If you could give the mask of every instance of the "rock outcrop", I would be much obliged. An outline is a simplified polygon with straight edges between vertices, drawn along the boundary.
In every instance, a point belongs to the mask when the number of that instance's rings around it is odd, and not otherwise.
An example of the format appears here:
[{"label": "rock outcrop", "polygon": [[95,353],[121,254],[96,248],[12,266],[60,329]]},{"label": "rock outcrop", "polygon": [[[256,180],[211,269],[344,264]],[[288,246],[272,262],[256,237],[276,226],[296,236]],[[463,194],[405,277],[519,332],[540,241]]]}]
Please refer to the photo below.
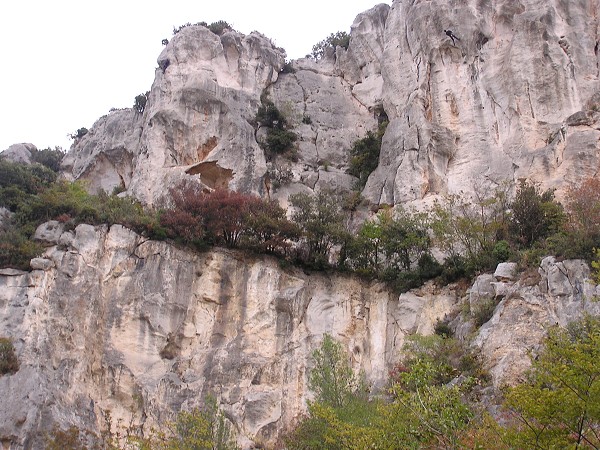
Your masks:
[{"label": "rock outcrop", "polygon": [[[395,1],[388,16],[384,36],[385,46],[381,61],[383,84],[383,104],[390,121],[384,140],[378,169],[370,178],[364,194],[374,202],[393,204],[420,201],[430,195],[473,191],[473,183],[493,186],[505,180],[514,181],[525,178],[541,183],[543,188],[558,188],[558,196],[565,187],[597,173],[599,160],[600,117],[597,100],[600,84],[599,76],[600,6],[597,2],[527,1],[502,0],[491,2],[470,1],[451,2],[443,7],[432,1],[411,2]],[[454,43],[444,32],[448,28],[460,39]]]},{"label": "rock outcrop", "polygon": [[0,153],[0,158],[13,162],[26,164],[30,164],[31,160],[32,152],[37,151],[37,147],[30,143],[22,143],[18,144],[14,144],[10,146],[5,150]]},{"label": "rock outcrop", "polygon": [[[0,271],[0,335],[12,338],[21,367],[17,373],[0,377],[0,396],[13,407],[0,409],[0,440],[13,448],[39,448],[43,435],[55,426],[66,428],[72,425],[97,433],[101,431],[147,433],[164,425],[180,410],[200,406],[207,395],[215,395],[245,448],[274,441],[279,432],[300,416],[311,394],[306,385],[311,354],[326,332],[341,342],[352,357],[353,369],[362,371],[375,390],[384,389],[389,370],[399,361],[405,336],[414,333],[431,334],[436,321],[458,314],[464,303],[473,309],[489,298],[498,302],[492,318],[477,332],[473,345],[479,347],[496,386],[517,382],[529,365],[529,354],[536,351],[549,325],[564,325],[588,312],[600,315],[600,303],[593,301],[600,288],[589,281],[589,270],[583,262],[544,259],[538,272],[518,277],[510,265],[502,265],[495,276],[481,276],[464,296],[456,286],[436,287],[431,284],[397,297],[382,285],[339,274],[307,273],[295,268],[281,269],[276,259],[252,256],[224,249],[199,254],[177,248],[164,242],[150,241],[119,225],[99,227],[80,225],[73,231],[64,231],[56,222],[42,225],[35,235],[49,245],[43,257],[31,260],[32,272]],[[459,314],[459,333],[474,332]]]},{"label": "rock outcrop", "polygon": [[[219,36],[200,26],[186,27],[173,37],[159,57],[155,80],[143,115],[130,110],[112,112],[74,144],[65,165],[72,177],[90,179],[92,187],[120,186],[147,203],[153,203],[176,182],[187,177],[204,182],[200,163],[212,162],[231,175],[218,177],[217,184],[266,196],[273,195],[285,204],[288,194],[328,187],[349,191],[355,180],[346,173],[352,143],[389,118],[377,169],[371,176],[362,194],[374,204],[423,203],[441,195],[472,192],[475,185],[493,187],[502,182],[525,178],[541,183],[543,189],[556,188],[559,199],[565,188],[597,173],[600,147],[599,8],[598,2],[499,0],[489,4],[471,0],[442,8],[432,1],[383,3],[358,16],[352,26],[349,48],[328,49],[320,60],[302,59],[284,65],[284,53],[258,32],[247,36],[230,30]],[[295,156],[268,159],[258,144],[260,133],[253,122],[263,94],[274,101],[298,136]],[[450,28],[458,38],[454,43],[443,31]],[[276,179],[279,191],[270,187]]]},{"label": "rock outcrop", "polygon": [[[110,112],[75,142],[62,164],[66,178],[87,180],[90,189],[111,191],[116,187],[148,204],[156,204],[180,180],[194,180],[208,188],[226,187],[275,198],[285,205],[289,194],[324,189],[350,190],[356,180],[347,173],[352,143],[388,119],[378,164],[361,194],[373,204],[423,204],[445,194],[467,194],[475,188],[526,178],[561,192],[589,176],[596,176],[600,155],[600,3],[592,1],[533,0],[451,1],[443,8],[435,1],[394,1],[392,6],[378,5],[355,18],[348,48],[329,49],[320,60],[302,59],[285,64],[285,52],[260,33],[243,34],[227,30],[219,36],[201,25],[181,28],[158,58],[155,80],[143,111],[125,109]],[[599,288],[588,280],[589,270],[582,262],[544,259],[539,272],[517,275],[512,265],[501,265],[495,273],[479,277],[464,297],[457,288],[428,286],[397,297],[380,285],[341,274],[306,273],[299,269],[279,267],[278,260],[221,250],[198,254],[144,238],[121,226],[95,227],[84,225],[66,231],[57,223],[47,223],[35,235],[49,246],[42,257],[31,260],[32,271],[0,270],[0,335],[12,338],[21,366],[17,373],[0,377],[0,394],[9,408],[0,408],[0,443],[9,448],[40,448],[45,430],[73,425],[93,431],[130,429],[143,434],[173,418],[177,411],[199,405],[208,393],[216,396],[245,448],[270,442],[302,412],[309,397],[306,376],[311,354],[325,332],[333,334],[352,355],[354,368],[362,370],[375,388],[381,388],[407,333],[430,333],[437,318],[456,315],[461,303],[475,310],[485,303],[496,305],[491,318],[474,336],[496,386],[518,382],[549,325],[565,324],[587,312],[600,314]],[[259,143],[264,132],[254,120],[259,107],[267,99],[274,102],[298,137],[295,154],[267,156]],[[458,318],[453,324],[462,337],[474,332],[472,322]],[[26,155],[27,145],[14,149],[14,155]],[[448,28],[459,38],[454,43],[444,32]]]},{"label": "rock outcrop", "polygon": [[57,425],[65,429],[72,425],[98,433],[110,423],[114,432],[123,432],[124,427],[147,433],[166,424],[179,410],[199,406],[207,394],[215,395],[233,425],[244,448],[263,442],[272,442],[283,427],[290,425],[304,410],[309,393],[306,378],[311,354],[326,332],[341,340],[352,357],[355,370],[363,370],[375,389],[383,388],[389,370],[398,359],[405,335],[416,332],[431,333],[435,322],[456,309],[457,298],[453,290],[429,286],[398,298],[386,290],[382,284],[362,282],[353,276],[304,272],[298,269],[281,269],[276,259],[249,256],[234,251],[218,250],[200,254],[178,249],[166,243],[148,240],[117,224],[109,228],[80,225],[73,231],[63,231],[58,223],[43,224],[35,235],[50,245],[43,257],[32,260],[31,273],[4,271],[0,274],[0,335],[12,338],[21,367],[17,374],[0,376],[0,393],[7,408],[0,408],[0,442],[11,442],[10,448],[41,448],[43,435]]},{"label": "rock outcrop", "polygon": [[600,315],[600,287],[591,281],[589,268],[585,262],[578,260],[557,261],[553,256],[543,259],[537,272],[525,272],[517,279],[504,276],[505,270],[496,271],[493,277],[483,275],[477,279],[471,291],[471,307],[487,299],[493,299],[499,302],[495,309],[493,317],[481,327],[473,345],[481,349],[494,384],[499,387],[524,381],[524,374],[531,364],[531,359],[539,350],[541,341],[549,326],[556,325],[565,326],[585,314]]}]

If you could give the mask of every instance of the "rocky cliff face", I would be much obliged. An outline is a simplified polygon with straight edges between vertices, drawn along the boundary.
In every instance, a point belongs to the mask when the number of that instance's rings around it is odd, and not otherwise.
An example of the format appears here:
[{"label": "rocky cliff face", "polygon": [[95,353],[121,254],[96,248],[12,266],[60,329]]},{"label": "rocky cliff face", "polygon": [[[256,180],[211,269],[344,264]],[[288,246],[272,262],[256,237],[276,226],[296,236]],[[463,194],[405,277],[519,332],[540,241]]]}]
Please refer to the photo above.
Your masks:
[{"label": "rocky cliff face", "polygon": [[244,447],[271,441],[304,410],[309,393],[306,386],[308,357],[326,332],[341,340],[352,356],[355,369],[364,370],[369,382],[381,389],[408,333],[431,333],[436,320],[453,310],[458,300],[453,290],[429,288],[396,298],[380,284],[365,283],[351,276],[303,273],[300,269],[280,269],[277,260],[251,257],[241,253],[219,250],[203,254],[190,253],[162,242],[149,241],[118,225],[108,228],[80,225],[73,231],[63,232],[62,226],[53,221],[39,228],[36,236],[51,244],[43,258],[32,260],[32,273],[4,271],[0,275],[0,335],[12,337],[22,368],[15,374],[0,377],[0,391],[8,408],[0,409],[0,438],[12,448],[39,448],[43,434],[57,424],[64,428],[74,424],[84,429],[103,430],[110,422],[115,433],[127,427],[146,432],[164,425],[182,408],[198,407],[207,393],[216,396],[233,424]]},{"label": "rocky cliff face", "polygon": [[[589,269],[581,262],[544,259],[539,272],[518,278],[510,266],[504,263],[494,275],[481,275],[466,294],[454,286],[440,288],[430,285],[397,297],[381,285],[338,274],[307,273],[295,268],[282,269],[275,259],[255,257],[227,250],[217,250],[202,254],[181,250],[163,242],[150,241],[117,224],[109,228],[80,225],[73,231],[64,231],[56,221],[41,226],[36,235],[50,245],[42,258],[33,259],[30,274],[4,269],[0,274],[0,335],[12,337],[21,366],[17,373],[0,377],[0,393],[7,408],[0,409],[0,440],[6,448],[42,448],[44,434],[57,425],[65,429],[72,425],[98,433],[109,428],[114,433],[124,433],[125,427],[142,434],[161,427],[180,410],[199,406],[208,393],[217,397],[245,449],[274,441],[281,430],[295,422],[311,395],[306,386],[311,354],[326,332],[342,342],[356,371],[362,370],[375,391],[384,387],[388,372],[401,357],[400,350],[406,335],[416,332],[430,334],[437,319],[455,315],[469,303],[472,309],[490,297],[499,302],[492,319],[479,330],[473,344],[481,349],[496,386],[516,382],[529,364],[529,352],[536,351],[548,325],[571,322],[586,312],[600,314],[600,303],[592,301],[600,289],[589,281]],[[471,323],[459,315],[459,335],[474,332]]]},{"label": "rocky cliff face", "polygon": [[[148,204],[156,203],[177,181],[195,180],[210,188],[221,186],[274,197],[285,203],[289,194],[331,187],[349,191],[355,180],[346,173],[352,143],[389,118],[378,166],[362,193],[372,204],[422,204],[440,196],[527,177],[559,190],[597,173],[600,144],[600,6],[596,1],[470,0],[457,2],[395,1],[392,6],[380,5],[356,17],[349,48],[326,52],[322,60],[301,59],[284,68],[285,54],[262,35],[227,31],[221,37],[200,26],[181,29],[160,54],[155,78],[144,113],[128,109],[110,112],[75,142],[64,162],[66,177],[87,180],[92,190],[120,187]],[[504,265],[496,274],[481,276],[464,296],[456,287],[438,288],[432,285],[398,297],[378,285],[341,275],[308,273],[279,267],[278,261],[221,250],[197,254],[145,239],[120,226],[106,228],[81,225],[71,232],[51,223],[37,233],[49,246],[43,258],[32,260],[32,273],[4,270],[0,275],[0,335],[13,338],[22,369],[15,374],[0,377],[0,394],[12,408],[0,408],[0,442],[7,448],[41,448],[43,432],[55,425],[119,431],[128,426],[144,433],[172,418],[178,410],[199,405],[207,394],[216,395],[246,448],[270,441],[303,410],[307,398],[306,373],[310,354],[326,331],[340,340],[373,385],[381,388],[407,333],[429,333],[437,319],[491,298],[499,302],[493,317],[474,337],[497,386],[517,380],[528,364],[528,351],[535,352],[547,325],[571,321],[585,312],[600,313],[592,299],[600,294],[583,262],[545,259],[538,273],[517,277]],[[253,121],[264,94],[279,107],[298,136],[296,158],[267,158],[258,143],[264,133]],[[474,328],[457,319],[458,332],[466,336]],[[458,38],[454,45],[442,30],[450,28]],[[287,176],[277,189],[273,182],[282,172]]]},{"label": "rocky cliff face", "polygon": [[[351,144],[376,127],[378,120],[389,119],[377,170],[371,176],[362,194],[374,204],[421,203],[439,195],[472,191],[475,185],[492,187],[501,182],[527,178],[542,183],[542,188],[558,188],[559,197],[564,188],[597,173],[600,132],[599,3],[587,0],[577,2],[520,0],[474,1],[440,4],[430,1],[415,2],[395,1],[391,7],[381,4],[358,16],[352,27],[349,49],[330,49],[321,60],[303,59],[292,62],[284,71],[284,53],[258,32],[245,36],[231,30],[219,36],[200,26],[188,27],[177,33],[158,58],[158,67],[146,110],[141,114],[128,110],[116,111],[99,120],[88,134],[76,142],[64,164],[71,177],[89,179],[93,188],[121,186],[145,202],[153,203],[181,178],[196,179],[210,187],[221,186],[278,197],[284,204],[289,193],[331,187],[341,190],[351,189],[354,179],[346,174]],[[296,158],[267,159],[257,142],[262,134],[253,124],[262,93],[268,95],[285,115],[299,137]],[[285,184],[278,193],[272,192],[270,181],[283,172],[287,174]],[[443,30],[450,29],[458,39],[453,43]]]}]

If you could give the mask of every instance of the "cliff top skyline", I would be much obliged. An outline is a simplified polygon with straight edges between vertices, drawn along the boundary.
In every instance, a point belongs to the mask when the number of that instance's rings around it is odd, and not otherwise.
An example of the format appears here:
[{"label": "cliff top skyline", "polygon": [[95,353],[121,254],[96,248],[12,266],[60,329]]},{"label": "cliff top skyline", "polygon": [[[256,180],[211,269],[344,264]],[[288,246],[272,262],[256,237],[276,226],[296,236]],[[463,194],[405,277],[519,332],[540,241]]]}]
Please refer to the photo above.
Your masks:
[{"label": "cliff top skyline", "polygon": [[2,130],[0,134],[0,152],[15,143],[30,142],[40,148],[60,146],[67,150],[72,142],[67,135],[82,127],[90,128],[96,120],[113,108],[132,107],[136,95],[148,91],[153,81],[157,58],[163,48],[162,39],[172,39],[172,29],[186,23],[226,21],[245,35],[256,30],[273,40],[276,45],[284,48],[289,59],[300,58],[311,52],[312,46],[332,33],[339,31],[349,32],[351,24],[357,15],[379,3],[391,3],[391,1],[359,0],[328,2],[307,1],[299,3],[284,3],[271,0],[260,0],[250,3],[237,0],[222,2],[192,2],[177,0],[168,4],[137,1],[120,2],[108,0],[95,8],[70,0],[49,3],[39,0],[13,4],[0,15],[0,36],[5,44],[5,61],[10,64],[3,73],[5,91],[0,119]]}]

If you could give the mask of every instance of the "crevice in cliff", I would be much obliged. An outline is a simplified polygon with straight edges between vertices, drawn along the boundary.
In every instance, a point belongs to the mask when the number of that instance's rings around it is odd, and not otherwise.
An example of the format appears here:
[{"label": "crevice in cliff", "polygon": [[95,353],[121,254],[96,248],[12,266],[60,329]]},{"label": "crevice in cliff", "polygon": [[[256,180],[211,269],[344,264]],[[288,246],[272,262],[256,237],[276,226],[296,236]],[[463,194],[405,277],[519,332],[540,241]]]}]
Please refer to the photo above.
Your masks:
[{"label": "crevice in cliff", "polygon": [[531,98],[530,88],[529,81],[526,81],[526,91],[529,104],[530,108],[531,116],[534,120],[535,119],[535,115]]}]

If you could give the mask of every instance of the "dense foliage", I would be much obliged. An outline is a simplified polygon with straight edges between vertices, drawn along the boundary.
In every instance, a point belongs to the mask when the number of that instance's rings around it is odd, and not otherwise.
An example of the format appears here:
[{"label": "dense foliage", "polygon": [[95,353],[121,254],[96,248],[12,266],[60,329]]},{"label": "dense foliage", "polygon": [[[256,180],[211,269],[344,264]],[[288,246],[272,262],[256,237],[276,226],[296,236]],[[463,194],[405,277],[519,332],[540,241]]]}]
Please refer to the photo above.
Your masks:
[{"label": "dense foliage", "polygon": [[532,362],[532,369],[527,382],[508,390],[506,405],[511,412],[514,420],[511,427],[503,431],[505,440],[516,448],[600,448],[600,344],[600,317],[585,316],[581,321],[570,324],[567,328],[553,327],[549,332],[541,352]]},{"label": "dense foliage", "polygon": [[364,187],[370,174],[377,168],[379,161],[379,157],[383,136],[387,127],[388,122],[386,121],[380,124],[376,133],[371,131],[367,132],[367,136],[355,142],[350,152],[351,157],[349,165],[348,173],[358,178],[357,187],[360,191]]},{"label": "dense foliage", "polygon": [[261,104],[257,112],[255,119],[258,125],[264,127],[267,131],[266,139],[263,145],[269,159],[274,155],[283,154],[291,150],[293,144],[297,139],[297,135],[288,129],[288,123],[286,118],[279,110],[273,102],[264,95],[261,98]]},{"label": "dense foliage", "polygon": [[[506,390],[502,408],[492,416],[484,411],[478,403],[479,393],[488,380],[476,357],[455,340],[446,336],[411,336],[403,348],[401,362],[390,374],[390,387],[387,393],[365,395],[365,391],[342,390],[343,396],[323,396],[338,386],[351,386],[347,381],[355,377],[349,364],[349,356],[338,342],[326,335],[321,346],[313,355],[314,364],[309,373],[310,387],[316,394],[315,402],[309,404],[308,413],[284,439],[288,449],[363,449],[367,448],[402,449],[432,448],[439,449],[525,449],[600,448],[600,318],[587,316],[565,328],[556,326],[550,329],[540,354],[532,360],[532,368],[526,382]],[[336,385],[338,378],[345,381]]]},{"label": "dense foliage", "polygon": [[[309,386],[316,394],[316,400],[309,404],[308,413],[286,437],[285,442],[288,449],[353,449],[378,448],[392,449],[403,448],[455,448],[463,431],[467,428],[474,414],[470,406],[463,399],[463,393],[476,383],[476,378],[462,386],[448,386],[446,381],[461,374],[460,370],[451,366],[447,355],[441,362],[436,358],[445,355],[450,348],[458,348],[458,343],[452,339],[435,336],[431,338],[416,336],[403,349],[405,356],[402,366],[391,374],[389,393],[369,396],[366,384],[351,369],[349,356],[340,343],[325,335],[321,346],[313,354],[313,366],[309,373]],[[464,371],[463,376],[469,375],[469,371]]]},{"label": "dense foliage", "polygon": [[19,370],[19,364],[12,341],[9,339],[4,337],[0,337],[0,376],[7,374],[13,374]]},{"label": "dense foliage", "polygon": [[326,38],[313,46],[311,56],[315,59],[320,59],[324,56],[326,49],[331,49],[335,50],[339,46],[345,49],[348,49],[350,42],[350,36],[347,32],[340,31],[331,34]]},{"label": "dense foliage", "polygon": [[80,223],[100,224],[105,223],[118,223],[152,236],[157,224],[154,216],[144,210],[139,202],[127,197],[120,197],[103,193],[96,196],[89,194],[81,183],[70,183],[56,180],[57,173],[40,164],[27,165],[0,160],[0,206],[8,209],[12,214],[0,228],[0,267],[11,267],[29,270],[29,260],[41,254],[42,246],[30,239],[39,224],[49,220],[58,220],[68,227],[73,227]]}]

